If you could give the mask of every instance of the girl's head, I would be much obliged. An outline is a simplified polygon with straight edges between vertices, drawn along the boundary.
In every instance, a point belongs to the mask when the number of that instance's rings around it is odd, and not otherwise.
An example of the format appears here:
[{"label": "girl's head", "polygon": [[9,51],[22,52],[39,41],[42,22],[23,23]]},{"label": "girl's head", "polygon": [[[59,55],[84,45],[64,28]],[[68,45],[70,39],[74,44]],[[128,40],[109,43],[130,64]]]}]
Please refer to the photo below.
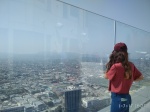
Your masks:
[{"label": "girl's head", "polygon": [[[120,43],[122,42],[115,44],[114,49],[111,55],[112,55],[113,58],[114,56],[114,60],[112,57],[111,61],[112,59],[114,63],[122,62],[120,63],[124,62],[128,62],[128,56],[127,47],[125,43]],[[109,57],[111,58],[111,56]]]},{"label": "girl's head", "polygon": [[123,52],[127,52],[127,47],[125,43],[119,42],[121,43],[117,43],[114,47],[114,51],[119,52],[119,51]]},{"label": "girl's head", "polygon": [[120,43],[122,42],[118,43],[114,46],[114,49],[109,58],[109,61],[106,66],[108,72],[109,70],[113,64],[117,63],[121,63],[122,65],[125,69],[125,78],[130,79],[131,77],[131,69],[130,65],[128,61],[128,56],[127,47],[125,43]]}]

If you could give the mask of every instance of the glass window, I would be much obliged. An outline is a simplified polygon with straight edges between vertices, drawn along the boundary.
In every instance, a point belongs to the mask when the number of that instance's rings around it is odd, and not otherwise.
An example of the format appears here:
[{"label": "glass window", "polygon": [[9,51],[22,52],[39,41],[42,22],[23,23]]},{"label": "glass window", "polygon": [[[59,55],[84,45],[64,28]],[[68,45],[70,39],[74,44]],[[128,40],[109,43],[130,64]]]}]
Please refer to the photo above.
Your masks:
[{"label": "glass window", "polygon": [[[0,15],[4,15],[0,17],[0,85],[0,105],[1,109],[0,111],[9,109],[13,111],[26,108],[29,108],[33,111],[46,111],[65,110],[68,104],[64,101],[70,101],[70,109],[74,108],[73,104],[77,104],[76,106],[84,112],[90,111],[95,112],[109,107],[110,103],[110,95],[108,89],[108,81],[103,78],[106,63],[107,63],[109,56],[113,49],[115,38],[117,42],[125,42],[128,46],[130,58],[142,72],[146,78],[145,80],[138,83],[135,83],[131,90],[131,94],[133,95],[134,102],[147,102],[148,93],[142,93],[142,91],[148,91],[149,81],[150,61],[149,63],[150,56],[149,51],[150,33],[134,28],[118,22],[116,22],[116,39],[114,36],[114,20],[103,17],[99,15],[59,1],[57,0],[20,0],[6,1],[0,1]],[[65,99],[64,92],[75,89],[79,89],[79,92],[76,93],[72,91],[72,96],[78,97],[78,99],[71,100]],[[137,93],[143,95],[138,100],[136,95]],[[133,110],[137,108],[135,105],[132,109]],[[76,103],[82,101],[82,103]]]},{"label": "glass window", "polygon": [[[147,91],[149,91],[149,87],[150,83],[149,84],[150,78],[149,79],[150,71],[150,59],[149,55],[150,51],[149,47],[150,37],[150,33],[146,32],[141,30],[124,24],[117,22],[116,27],[116,42],[124,42],[127,44],[128,48],[129,55],[130,61],[132,61],[135,65],[142,73],[144,76],[144,80],[139,82],[134,83],[132,87],[130,92],[132,97],[132,101],[133,101],[132,105],[130,109],[132,111],[138,110],[138,109],[141,105],[145,110],[144,102],[146,102],[149,95]],[[142,96],[143,97],[138,97],[137,94],[141,94]]]}]

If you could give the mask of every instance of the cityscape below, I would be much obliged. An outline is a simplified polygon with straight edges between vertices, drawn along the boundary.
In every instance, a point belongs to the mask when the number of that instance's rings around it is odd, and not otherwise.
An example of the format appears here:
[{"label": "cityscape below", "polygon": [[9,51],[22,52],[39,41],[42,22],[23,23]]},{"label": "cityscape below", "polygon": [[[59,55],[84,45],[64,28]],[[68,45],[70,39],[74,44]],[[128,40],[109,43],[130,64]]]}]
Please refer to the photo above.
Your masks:
[{"label": "cityscape below", "polygon": [[[129,13],[117,13],[113,10],[117,8],[117,4],[108,3],[116,7],[107,7],[107,2],[86,0],[86,4],[82,1],[72,0],[0,0],[0,77],[0,112],[110,112],[111,94],[108,90],[108,85],[109,81],[104,78],[104,74],[106,71],[106,64],[109,60],[109,55],[113,50],[113,46],[117,43],[122,42],[126,44],[128,48],[128,52],[129,60],[134,63],[137,68],[141,71],[145,79],[139,82],[134,82],[130,89],[130,93],[132,100],[132,105],[130,105],[130,112],[149,112],[150,108],[150,93],[149,95],[150,87],[150,48],[149,44],[150,40],[150,33],[141,29],[143,27],[137,27],[131,24],[126,24],[125,20],[130,20],[130,17],[134,17],[132,23],[136,22],[138,25],[137,16],[125,16],[128,14],[135,14],[133,10]],[[102,12],[110,12],[111,15],[117,14],[124,19],[123,21],[113,18],[109,18],[110,16]],[[131,7],[137,13],[139,8],[142,12],[141,8]],[[122,9],[121,5],[128,5],[123,2],[123,4],[120,2],[118,6]],[[141,1],[134,6],[144,5]],[[107,10],[97,10],[97,8],[103,9],[105,6]],[[144,20],[139,18],[143,26]],[[86,7],[80,7],[83,3]],[[144,10],[148,9],[144,6]],[[89,2],[93,3],[88,5]],[[109,11],[110,8],[114,9]],[[134,2],[131,2],[129,6]],[[127,10],[122,10],[127,12]]]},{"label": "cityscape below", "polygon": [[[62,59],[62,55],[48,56],[44,58],[39,55],[34,56],[30,57],[24,56],[17,56],[12,58],[4,57],[0,59],[0,85],[1,83],[0,90],[0,111],[3,112],[78,112],[65,110],[69,108],[67,102],[77,102],[72,104],[76,105],[78,103],[77,107],[79,112],[96,112],[110,105],[110,93],[108,90],[108,81],[105,79],[103,77],[105,70],[105,65],[108,61],[108,57],[101,57],[93,55],[85,55],[79,56],[71,54],[69,55],[65,55]],[[149,72],[150,74],[150,60],[142,58],[138,59],[131,59],[131,60],[143,74],[145,78],[145,80],[138,83],[134,83],[130,91],[131,94],[135,94],[138,90],[146,86],[150,85],[149,81],[150,77]],[[76,92],[69,94],[72,95],[72,101],[68,101],[71,96],[65,96],[67,91],[73,91],[78,90],[81,92]],[[73,100],[74,96],[76,98]]]}]

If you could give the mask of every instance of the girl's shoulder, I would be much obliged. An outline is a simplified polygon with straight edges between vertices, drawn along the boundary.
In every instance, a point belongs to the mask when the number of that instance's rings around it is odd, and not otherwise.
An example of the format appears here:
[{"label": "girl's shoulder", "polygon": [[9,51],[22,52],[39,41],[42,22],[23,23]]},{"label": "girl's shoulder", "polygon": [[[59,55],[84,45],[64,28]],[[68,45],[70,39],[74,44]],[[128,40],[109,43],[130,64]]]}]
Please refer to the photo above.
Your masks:
[{"label": "girl's shoulder", "polygon": [[133,62],[128,61],[130,62],[128,63],[132,66],[134,66]]}]

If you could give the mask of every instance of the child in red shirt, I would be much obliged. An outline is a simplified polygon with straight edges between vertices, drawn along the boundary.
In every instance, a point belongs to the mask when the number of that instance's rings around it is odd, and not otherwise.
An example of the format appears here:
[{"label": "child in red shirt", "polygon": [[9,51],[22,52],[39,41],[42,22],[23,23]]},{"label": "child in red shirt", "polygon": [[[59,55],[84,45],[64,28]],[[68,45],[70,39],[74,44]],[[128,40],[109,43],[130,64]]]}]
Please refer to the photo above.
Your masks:
[{"label": "child in red shirt", "polygon": [[139,81],[143,79],[143,76],[141,72],[137,69],[133,63],[128,61],[128,56],[127,47],[125,43],[120,43],[122,42],[118,43],[114,46],[114,49],[111,55],[110,54],[110,59],[106,66],[107,68],[107,69],[106,73],[104,77],[109,80],[109,91],[111,91],[111,100],[112,98],[111,107],[111,112],[129,112],[129,107],[131,104],[131,97],[129,93],[130,88],[134,80],[135,81]]}]

